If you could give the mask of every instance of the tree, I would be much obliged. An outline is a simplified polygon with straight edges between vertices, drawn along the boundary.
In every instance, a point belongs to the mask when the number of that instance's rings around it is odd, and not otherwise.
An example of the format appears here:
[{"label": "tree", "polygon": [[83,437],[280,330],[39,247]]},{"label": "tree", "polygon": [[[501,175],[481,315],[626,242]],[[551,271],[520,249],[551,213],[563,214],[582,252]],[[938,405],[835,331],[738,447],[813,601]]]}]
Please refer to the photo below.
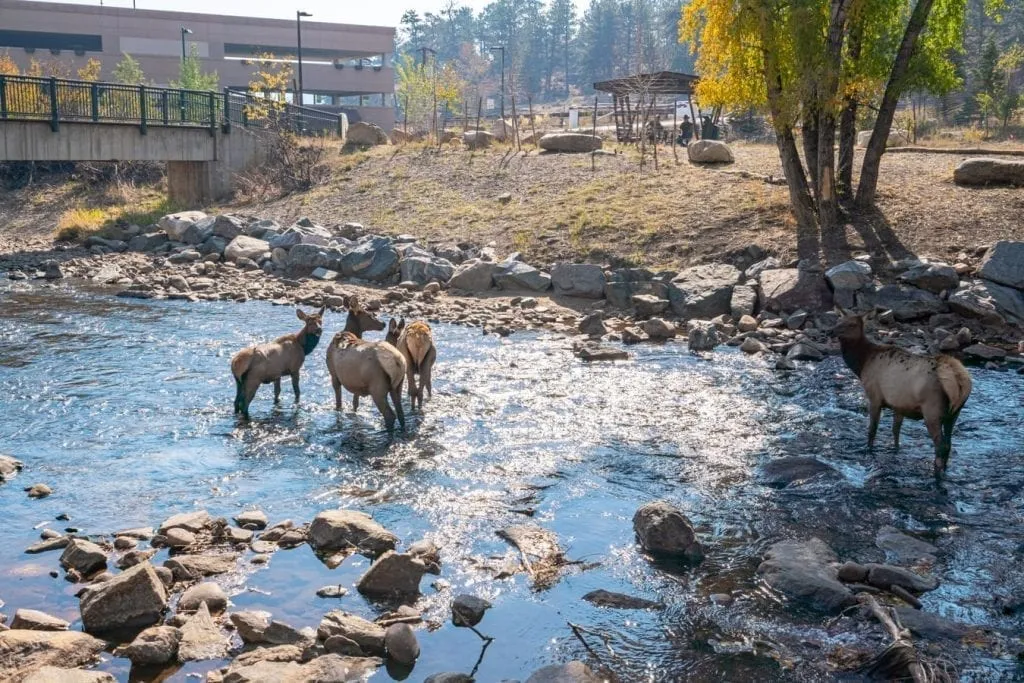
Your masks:
[{"label": "tree", "polygon": [[112,76],[115,82],[123,84],[140,85],[145,84],[146,80],[142,69],[138,61],[134,59],[131,55],[125,53],[120,61],[115,66],[112,72]]},{"label": "tree", "polygon": [[459,106],[467,85],[457,73],[453,64],[449,62],[439,67],[436,60],[431,60],[426,64],[417,64],[412,55],[405,55],[396,65],[397,84],[396,91],[399,103],[403,110],[405,119],[422,130],[432,127],[438,107],[446,106],[451,113],[457,114],[461,111]]},{"label": "tree", "polygon": [[102,68],[102,63],[97,58],[90,58],[85,65],[78,69],[77,74],[79,80],[91,82],[96,82],[100,80]]},{"label": "tree", "polygon": [[548,40],[548,70],[547,89],[550,93],[552,86],[552,75],[557,65],[562,68],[565,96],[569,97],[570,75],[570,45],[573,37],[576,20],[574,3],[570,0],[553,0],[548,10],[547,17],[547,24],[550,34]]},{"label": "tree", "polygon": [[216,71],[206,73],[202,69],[202,64],[195,44],[191,44],[190,54],[181,61],[179,79],[171,82],[171,87],[189,90],[217,90],[219,85],[219,78]]}]

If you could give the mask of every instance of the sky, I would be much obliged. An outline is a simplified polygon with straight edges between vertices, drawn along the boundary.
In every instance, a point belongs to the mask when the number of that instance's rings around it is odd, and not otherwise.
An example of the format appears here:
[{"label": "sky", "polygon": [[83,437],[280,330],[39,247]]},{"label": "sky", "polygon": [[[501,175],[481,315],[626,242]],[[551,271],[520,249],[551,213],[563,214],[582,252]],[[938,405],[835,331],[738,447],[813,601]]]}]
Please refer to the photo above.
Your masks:
[{"label": "sky", "polygon": [[[356,0],[294,0],[290,4],[271,0],[219,0],[215,3],[205,0],[136,0],[135,6],[139,9],[166,10],[249,16],[282,19],[294,19],[296,10],[302,10],[313,14],[312,21],[320,21],[397,27],[403,13],[411,7],[421,13],[438,11],[447,4],[447,0]],[[470,6],[476,13],[488,4],[489,0],[457,0],[459,5]],[[132,7],[132,0],[103,0],[104,6]],[[79,4],[100,4],[100,0],[63,0]]]}]

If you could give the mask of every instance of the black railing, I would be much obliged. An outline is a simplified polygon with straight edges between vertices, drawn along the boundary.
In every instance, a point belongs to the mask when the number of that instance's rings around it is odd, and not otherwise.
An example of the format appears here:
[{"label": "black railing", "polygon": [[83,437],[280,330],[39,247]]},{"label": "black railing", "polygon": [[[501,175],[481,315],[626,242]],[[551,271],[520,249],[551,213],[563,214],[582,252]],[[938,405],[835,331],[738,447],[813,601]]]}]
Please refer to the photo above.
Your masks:
[{"label": "black railing", "polygon": [[220,125],[226,132],[234,125],[256,129],[282,127],[301,135],[341,135],[341,118],[337,114],[288,104],[225,89],[223,93],[146,86],[37,77],[0,75],[0,120],[47,121],[55,132],[62,122],[120,123],[137,125],[144,135],[150,126],[170,126],[209,129],[212,135]]}]

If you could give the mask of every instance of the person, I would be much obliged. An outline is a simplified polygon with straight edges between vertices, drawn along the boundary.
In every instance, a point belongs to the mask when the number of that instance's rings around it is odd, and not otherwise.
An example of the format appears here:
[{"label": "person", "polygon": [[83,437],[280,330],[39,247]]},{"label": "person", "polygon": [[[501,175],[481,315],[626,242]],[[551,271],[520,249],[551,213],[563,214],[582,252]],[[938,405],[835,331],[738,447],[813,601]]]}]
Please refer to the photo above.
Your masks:
[{"label": "person", "polygon": [[684,115],[682,123],[680,125],[680,130],[678,140],[678,144],[681,146],[687,146],[692,138],[693,136],[693,125],[688,115]]}]

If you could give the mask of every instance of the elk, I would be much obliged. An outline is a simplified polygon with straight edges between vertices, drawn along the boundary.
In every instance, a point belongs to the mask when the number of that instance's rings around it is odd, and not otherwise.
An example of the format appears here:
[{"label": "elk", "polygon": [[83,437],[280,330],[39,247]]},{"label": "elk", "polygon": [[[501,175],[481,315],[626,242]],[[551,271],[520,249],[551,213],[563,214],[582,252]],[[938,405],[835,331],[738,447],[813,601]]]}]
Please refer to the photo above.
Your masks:
[{"label": "elk", "polygon": [[322,318],[325,310],[323,306],[318,312],[309,314],[297,309],[297,317],[304,323],[302,329],[295,333],[282,336],[270,342],[248,347],[235,354],[231,360],[231,370],[236,382],[236,395],[234,405],[235,414],[241,413],[245,419],[249,419],[249,406],[260,385],[274,383],[274,402],[279,401],[282,377],[290,375],[296,403],[300,400],[299,373],[305,359],[316,347],[322,334]]},{"label": "elk", "polygon": [[[405,357],[407,368],[408,391],[413,409],[418,405],[422,410],[423,390],[425,387],[428,395],[432,396],[431,374],[436,358],[436,348],[434,344],[431,329],[428,324],[422,321],[413,322],[407,326],[403,317],[397,325],[393,319],[389,323],[386,340],[397,348]],[[418,373],[420,380],[418,386],[415,377]]]},{"label": "elk", "polygon": [[361,339],[365,331],[380,331],[385,329],[385,324],[370,312],[364,309],[359,301],[358,296],[353,294],[349,296],[347,303],[349,310],[344,331],[353,333],[356,337]]},{"label": "elk", "polygon": [[[396,414],[401,427],[405,429],[405,419],[401,401],[401,391],[406,372],[405,358],[395,347],[386,342],[370,342],[359,339],[354,333],[342,331],[335,335],[327,350],[327,364],[336,398],[335,409],[341,410],[341,386],[354,395],[353,410],[357,409],[359,396],[370,395],[384,419],[388,431],[393,430]],[[389,394],[394,405],[394,410],[387,404]]]},{"label": "elk", "polygon": [[845,314],[833,329],[839,341],[844,362],[859,378],[868,400],[870,419],[868,434],[869,450],[873,447],[882,408],[889,407],[893,412],[893,434],[895,449],[899,449],[900,430],[904,418],[923,419],[935,449],[934,471],[937,477],[945,473],[950,453],[953,427],[971,392],[972,380],[963,365],[956,359],[948,355],[920,356],[894,346],[872,342],[865,334],[865,316]]}]

